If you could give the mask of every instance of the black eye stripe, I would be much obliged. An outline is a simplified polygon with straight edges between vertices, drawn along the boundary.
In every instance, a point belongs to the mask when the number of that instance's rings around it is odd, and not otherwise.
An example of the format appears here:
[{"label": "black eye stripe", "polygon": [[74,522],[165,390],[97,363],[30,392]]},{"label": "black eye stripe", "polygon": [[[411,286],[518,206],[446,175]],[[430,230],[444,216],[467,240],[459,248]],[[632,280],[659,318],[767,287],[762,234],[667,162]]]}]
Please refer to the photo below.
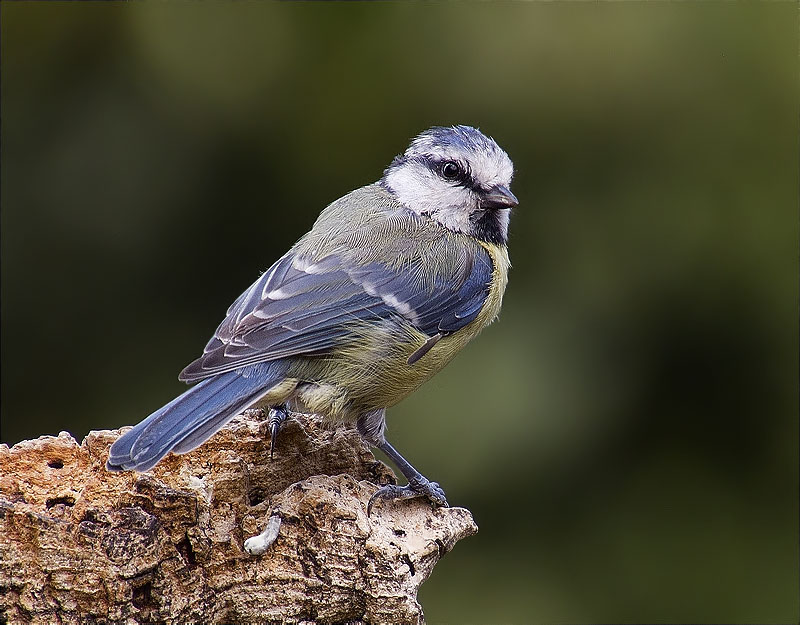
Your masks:
[{"label": "black eye stripe", "polygon": [[428,158],[428,165],[433,171],[443,179],[449,182],[455,182],[469,188],[473,188],[474,184],[468,166],[462,162],[450,159],[441,160]]}]

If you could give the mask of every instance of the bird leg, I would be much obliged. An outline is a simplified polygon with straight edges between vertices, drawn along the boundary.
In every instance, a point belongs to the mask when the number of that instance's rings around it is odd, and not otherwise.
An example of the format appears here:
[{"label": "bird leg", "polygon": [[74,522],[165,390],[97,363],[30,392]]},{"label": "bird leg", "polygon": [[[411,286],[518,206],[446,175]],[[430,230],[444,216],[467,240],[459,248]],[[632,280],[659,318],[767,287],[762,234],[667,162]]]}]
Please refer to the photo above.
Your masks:
[{"label": "bird leg", "polygon": [[438,483],[430,481],[421,474],[389,443],[385,440],[376,446],[388,456],[400,470],[409,482],[405,487],[391,484],[382,486],[373,494],[368,503],[367,512],[369,517],[373,504],[380,499],[403,499],[421,497],[426,497],[436,507],[449,507],[443,490]]},{"label": "bird leg", "polygon": [[438,483],[430,481],[420,473],[386,440],[384,435],[385,425],[385,410],[380,410],[362,415],[357,422],[358,429],[365,440],[385,453],[397,467],[408,481],[407,486],[389,485],[384,485],[375,492],[370,499],[367,506],[367,514],[370,515],[373,506],[376,501],[425,497],[436,507],[440,506],[445,507],[449,506],[443,490]]},{"label": "bird leg", "polygon": [[268,425],[270,433],[270,457],[272,460],[274,453],[275,443],[279,432],[282,425],[289,416],[289,412],[285,404],[281,404],[270,408],[268,415]]}]

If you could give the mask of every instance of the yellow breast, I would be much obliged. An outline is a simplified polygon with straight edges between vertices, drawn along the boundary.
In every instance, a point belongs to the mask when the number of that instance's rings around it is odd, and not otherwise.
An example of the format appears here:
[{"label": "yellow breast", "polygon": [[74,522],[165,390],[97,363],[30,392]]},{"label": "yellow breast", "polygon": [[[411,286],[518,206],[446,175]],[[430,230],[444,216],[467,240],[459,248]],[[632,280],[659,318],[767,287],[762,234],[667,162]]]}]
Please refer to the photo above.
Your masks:
[{"label": "yellow breast", "polygon": [[491,258],[494,268],[489,295],[477,318],[469,325],[479,325],[477,333],[496,319],[499,314],[508,280],[508,271],[511,266],[507,247],[484,242],[480,242],[481,246],[486,249]]}]

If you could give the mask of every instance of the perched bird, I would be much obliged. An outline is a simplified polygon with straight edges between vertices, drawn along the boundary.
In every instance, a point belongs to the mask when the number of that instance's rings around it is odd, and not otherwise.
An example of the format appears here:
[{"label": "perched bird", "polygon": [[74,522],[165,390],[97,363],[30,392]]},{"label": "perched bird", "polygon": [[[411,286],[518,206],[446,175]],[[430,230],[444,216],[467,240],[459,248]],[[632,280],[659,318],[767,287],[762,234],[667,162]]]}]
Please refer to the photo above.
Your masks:
[{"label": "perched bird", "polygon": [[124,434],[111,447],[107,469],[147,471],[169,452],[185,453],[199,446],[237,414],[250,407],[268,408],[272,445],[290,409],[314,413],[339,422],[354,423],[365,440],[388,455],[408,480],[408,486],[383,486],[370,500],[425,496],[435,505],[448,505],[442,488],[419,473],[385,438],[385,411],[416,390],[498,315],[510,265],[506,246],[510,209],[519,203],[509,188],[514,164],[496,142],[470,126],[433,127],[414,138],[405,152],[394,159],[378,182],[355,190],[332,203],[320,214],[312,229],[236,300],[199,357],[181,372],[179,379],[195,385]]}]

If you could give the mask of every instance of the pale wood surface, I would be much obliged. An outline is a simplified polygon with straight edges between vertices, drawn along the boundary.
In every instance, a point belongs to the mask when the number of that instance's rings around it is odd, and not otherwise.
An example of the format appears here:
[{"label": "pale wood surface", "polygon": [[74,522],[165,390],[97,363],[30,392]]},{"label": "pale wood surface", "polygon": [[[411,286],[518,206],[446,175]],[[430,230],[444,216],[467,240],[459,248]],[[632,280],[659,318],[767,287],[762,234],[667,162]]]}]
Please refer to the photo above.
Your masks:
[{"label": "pale wood surface", "polygon": [[[459,508],[433,510],[425,500],[378,503],[369,518],[365,507],[377,484],[393,480],[390,470],[377,460],[355,432],[329,429],[312,417],[289,419],[281,432],[274,459],[270,460],[266,422],[253,411],[238,417],[199,449],[182,456],[170,455],[149,473],[108,473],[104,467],[109,448],[121,431],[93,431],[79,444],[67,433],[0,447],[0,620],[12,623],[145,622],[288,623],[422,623],[424,614],[416,598],[419,586],[430,575],[436,562],[461,539],[478,531],[469,511]],[[245,539],[262,531],[274,511],[282,520],[277,540],[262,556],[252,557],[241,548]]]}]

